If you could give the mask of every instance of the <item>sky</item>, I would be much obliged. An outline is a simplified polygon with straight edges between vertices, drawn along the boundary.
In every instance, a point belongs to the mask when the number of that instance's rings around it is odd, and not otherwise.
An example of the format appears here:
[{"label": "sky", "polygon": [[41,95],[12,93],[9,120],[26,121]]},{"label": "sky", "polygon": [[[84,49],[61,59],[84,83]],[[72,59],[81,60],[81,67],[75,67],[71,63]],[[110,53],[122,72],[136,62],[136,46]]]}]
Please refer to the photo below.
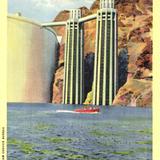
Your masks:
[{"label": "sky", "polygon": [[8,13],[15,13],[20,12],[22,15],[23,16],[39,22],[45,22],[52,21],[59,12],[63,10],[69,9],[78,8],[82,6],[85,6],[89,8],[93,4],[94,0],[8,0]]}]

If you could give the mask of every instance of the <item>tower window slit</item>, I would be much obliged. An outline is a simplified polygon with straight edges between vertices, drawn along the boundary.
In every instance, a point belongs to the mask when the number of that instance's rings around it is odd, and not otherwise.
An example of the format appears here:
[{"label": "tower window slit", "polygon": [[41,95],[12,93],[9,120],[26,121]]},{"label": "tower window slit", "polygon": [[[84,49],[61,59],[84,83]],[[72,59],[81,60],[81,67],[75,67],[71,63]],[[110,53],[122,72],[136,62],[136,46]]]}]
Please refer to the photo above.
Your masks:
[{"label": "tower window slit", "polygon": [[[114,83],[112,87],[113,87],[112,97],[114,98],[115,94],[114,96],[114,91],[116,88],[115,89],[116,84],[115,83],[117,82],[114,81],[116,69],[115,66],[115,55],[116,57],[115,53],[116,55],[115,50],[115,32],[113,32],[112,38],[113,36],[112,43],[113,43],[112,52],[113,53],[112,56],[113,61],[112,68],[113,68],[112,73],[112,78]],[[114,30],[115,28],[115,24],[114,19],[112,23],[114,25],[112,26]]]},{"label": "tower window slit", "polygon": [[104,37],[105,33],[105,22],[103,19],[102,24],[102,29],[101,27],[102,31],[101,35],[102,33],[101,38],[102,36],[101,43],[101,60],[100,69],[101,67],[100,72],[100,92],[101,90],[100,95],[100,100],[101,102],[99,103],[102,103],[102,98],[104,89],[103,91],[103,79],[104,65],[104,53],[105,55],[104,46],[104,39],[105,35]]},{"label": "tower window slit", "polygon": [[109,75],[110,71],[110,21],[107,21],[107,43],[106,41],[107,45],[106,43],[107,47],[106,60],[107,64],[106,71],[106,100],[108,104],[109,96],[109,79],[110,73]]}]

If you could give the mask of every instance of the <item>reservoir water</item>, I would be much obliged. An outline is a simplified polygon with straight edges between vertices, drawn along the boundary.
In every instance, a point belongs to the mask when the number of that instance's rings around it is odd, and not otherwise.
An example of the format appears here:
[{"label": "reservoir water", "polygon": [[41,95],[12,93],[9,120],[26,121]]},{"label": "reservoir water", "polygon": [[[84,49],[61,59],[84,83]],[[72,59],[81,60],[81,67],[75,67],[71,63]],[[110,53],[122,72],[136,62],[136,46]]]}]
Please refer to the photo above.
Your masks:
[{"label": "reservoir water", "polygon": [[[80,114],[72,112],[75,108],[79,108],[81,106],[67,105],[39,104],[10,104],[8,106],[8,160],[151,160],[152,154],[152,109],[148,108],[117,107],[101,107],[101,112],[97,114]],[[70,110],[63,112],[57,112],[57,110]]]}]

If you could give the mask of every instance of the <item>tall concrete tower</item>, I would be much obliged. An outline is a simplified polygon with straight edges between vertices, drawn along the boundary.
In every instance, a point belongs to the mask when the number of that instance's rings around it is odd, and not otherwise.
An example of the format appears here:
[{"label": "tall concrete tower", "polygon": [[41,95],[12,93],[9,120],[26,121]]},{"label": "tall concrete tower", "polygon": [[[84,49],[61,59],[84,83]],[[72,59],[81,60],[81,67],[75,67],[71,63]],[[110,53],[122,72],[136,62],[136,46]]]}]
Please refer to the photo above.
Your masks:
[{"label": "tall concrete tower", "polygon": [[117,33],[117,18],[116,11],[114,8],[114,0],[100,0],[100,10],[97,11],[97,15],[96,42],[96,51],[95,56],[94,71],[93,92],[93,104],[96,105],[111,105],[114,97],[116,95],[117,85]]},{"label": "tall concrete tower", "polygon": [[74,10],[70,10],[70,17],[68,21],[67,20],[66,31],[66,36],[64,64],[64,75],[63,94],[63,104],[82,104],[83,100],[83,54],[83,27],[82,29],[83,26],[79,24],[79,18],[81,17],[81,13],[80,9],[72,9]]}]

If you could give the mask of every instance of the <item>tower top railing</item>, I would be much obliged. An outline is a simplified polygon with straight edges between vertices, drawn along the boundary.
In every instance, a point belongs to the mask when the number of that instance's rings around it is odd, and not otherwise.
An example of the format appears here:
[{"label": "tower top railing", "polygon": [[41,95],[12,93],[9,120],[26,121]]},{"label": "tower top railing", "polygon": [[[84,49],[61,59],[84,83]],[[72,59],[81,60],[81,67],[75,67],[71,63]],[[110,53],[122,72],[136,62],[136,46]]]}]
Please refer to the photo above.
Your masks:
[{"label": "tower top railing", "polygon": [[79,9],[71,9],[69,10],[70,12],[69,20],[77,20],[81,18],[81,10]]},{"label": "tower top railing", "polygon": [[109,8],[114,8],[114,4],[115,6],[114,1],[115,0],[100,0],[100,9]]}]

